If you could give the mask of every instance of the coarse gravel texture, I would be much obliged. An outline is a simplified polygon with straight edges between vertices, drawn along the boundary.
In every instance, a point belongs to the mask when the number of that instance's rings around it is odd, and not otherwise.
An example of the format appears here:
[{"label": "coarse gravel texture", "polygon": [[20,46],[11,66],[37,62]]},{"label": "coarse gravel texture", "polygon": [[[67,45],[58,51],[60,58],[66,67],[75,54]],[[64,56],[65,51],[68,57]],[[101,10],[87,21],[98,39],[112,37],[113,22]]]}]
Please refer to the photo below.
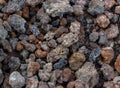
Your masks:
[{"label": "coarse gravel texture", "polygon": [[120,88],[120,0],[0,0],[0,88]]}]

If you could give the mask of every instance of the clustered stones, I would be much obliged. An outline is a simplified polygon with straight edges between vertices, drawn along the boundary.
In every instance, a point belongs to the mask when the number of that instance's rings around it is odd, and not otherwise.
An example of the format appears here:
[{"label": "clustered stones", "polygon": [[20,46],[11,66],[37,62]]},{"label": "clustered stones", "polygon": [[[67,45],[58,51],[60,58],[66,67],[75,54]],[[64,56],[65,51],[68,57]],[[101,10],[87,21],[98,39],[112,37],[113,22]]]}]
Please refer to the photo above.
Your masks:
[{"label": "clustered stones", "polygon": [[120,27],[120,0],[0,0],[0,88],[120,88]]}]

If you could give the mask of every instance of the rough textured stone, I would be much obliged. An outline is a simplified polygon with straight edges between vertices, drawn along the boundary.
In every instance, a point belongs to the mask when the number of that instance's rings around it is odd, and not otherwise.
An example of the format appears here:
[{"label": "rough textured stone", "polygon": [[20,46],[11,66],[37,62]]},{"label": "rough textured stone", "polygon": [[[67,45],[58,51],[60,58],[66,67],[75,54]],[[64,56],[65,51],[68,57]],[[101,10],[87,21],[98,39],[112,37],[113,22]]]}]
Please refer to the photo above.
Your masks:
[{"label": "rough textured stone", "polygon": [[11,73],[9,79],[9,84],[14,88],[20,88],[24,86],[25,84],[25,79],[19,72],[15,71]]},{"label": "rough textured stone", "polygon": [[68,12],[72,12],[73,10],[69,3],[69,0],[60,0],[62,1],[57,0],[53,1],[55,0],[50,0],[45,2],[44,1],[43,6],[46,12],[47,13],[53,16],[53,17],[58,16],[59,16],[60,13]]},{"label": "rough textured stone", "polygon": [[96,15],[104,13],[104,1],[102,0],[91,0],[89,4],[89,7],[87,11],[92,15]]},{"label": "rough textured stone", "polygon": [[11,27],[15,28],[13,29],[20,33],[25,33],[26,29],[25,26],[26,20],[20,16],[16,14],[14,14],[8,18],[8,21]]},{"label": "rough textured stone", "polygon": [[7,31],[4,27],[5,26],[0,25],[0,40],[3,39],[4,39],[8,36],[8,32]]},{"label": "rough textured stone", "polygon": [[62,46],[57,46],[57,47],[47,54],[47,62],[54,62],[62,58],[65,59],[67,58],[67,55],[69,51],[70,50]]},{"label": "rough textured stone", "polygon": [[35,6],[41,3],[43,0],[27,0],[26,2],[31,6]]},{"label": "rough textured stone", "polygon": [[120,73],[120,63],[119,65],[120,61],[120,55],[118,55],[114,65],[116,70]]},{"label": "rough textured stone", "polygon": [[86,60],[85,55],[78,52],[77,52],[73,53],[73,54],[69,59],[69,65],[72,70],[78,70],[82,65],[85,61]]},{"label": "rough textured stone", "polygon": [[34,75],[40,68],[40,64],[37,62],[31,62],[28,64],[27,73],[28,78],[29,77]]},{"label": "rough textured stone", "polygon": [[92,32],[89,36],[89,40],[94,42],[98,39],[99,35],[98,32]]},{"label": "rough textured stone", "polygon": [[78,79],[85,85],[89,85],[89,88],[93,88],[99,81],[99,76],[97,70],[95,68],[94,64],[90,63],[91,62],[86,62],[82,67],[82,69],[81,67],[78,71],[77,70],[75,74],[77,78]]},{"label": "rough textured stone", "polygon": [[104,47],[106,48],[102,48],[101,53],[102,58],[103,56],[103,62],[108,63],[110,63],[114,57],[114,52],[112,48],[110,47]]}]

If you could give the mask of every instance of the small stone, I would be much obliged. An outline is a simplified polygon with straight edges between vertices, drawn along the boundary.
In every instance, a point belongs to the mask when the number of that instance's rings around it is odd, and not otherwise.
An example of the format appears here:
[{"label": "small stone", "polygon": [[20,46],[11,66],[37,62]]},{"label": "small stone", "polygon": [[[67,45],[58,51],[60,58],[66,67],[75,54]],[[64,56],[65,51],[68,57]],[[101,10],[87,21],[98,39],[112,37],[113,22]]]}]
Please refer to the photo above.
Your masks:
[{"label": "small stone", "polygon": [[18,39],[16,38],[11,38],[10,41],[9,41],[12,47],[12,49],[15,49],[18,42]]},{"label": "small stone", "polygon": [[73,54],[69,59],[69,65],[72,70],[76,70],[80,68],[85,61],[86,59],[84,54],[77,52],[73,53]]},{"label": "small stone", "polygon": [[77,42],[78,42],[79,38],[78,39],[78,34],[68,33],[69,34],[65,34],[62,39],[62,45],[66,47],[68,47]]},{"label": "small stone", "polygon": [[48,63],[44,65],[43,68],[44,71],[51,72],[53,68],[52,67],[52,63]]},{"label": "small stone", "polygon": [[53,39],[55,34],[56,33],[50,32],[48,32],[44,37],[44,39],[49,40]]},{"label": "small stone", "polygon": [[43,81],[39,82],[39,84],[38,88],[49,88],[46,82],[41,82]]},{"label": "small stone", "polygon": [[42,24],[46,24],[51,21],[51,20],[48,14],[46,13],[45,13],[44,9],[39,9],[36,16],[37,16],[37,20],[38,18]]},{"label": "small stone", "polygon": [[104,47],[106,48],[102,48],[101,51],[101,55],[103,58],[103,62],[108,63],[110,63],[114,57],[114,50],[110,47]]},{"label": "small stone", "polygon": [[106,44],[108,40],[107,41],[107,36],[102,30],[100,33],[99,31],[99,35],[100,37],[98,43],[102,45]]},{"label": "small stone", "polygon": [[37,62],[29,62],[27,70],[27,76],[29,77],[34,75],[40,68],[40,64]]},{"label": "small stone", "polygon": [[70,79],[72,75],[72,71],[68,68],[65,68],[62,72],[60,79],[64,82],[68,82]]},{"label": "small stone", "polygon": [[22,88],[25,84],[25,79],[19,72],[15,71],[11,73],[9,79],[9,84],[14,88]]},{"label": "small stone", "polygon": [[27,78],[26,81],[26,88],[38,88],[38,77],[36,76],[32,76],[34,77]]},{"label": "small stone", "polygon": [[101,15],[97,17],[96,20],[97,24],[102,28],[106,28],[110,23],[110,22],[106,15]]},{"label": "small stone", "polygon": [[106,29],[105,33],[106,33],[108,39],[112,39],[117,37],[119,33],[119,30],[117,25],[111,25],[110,28]]},{"label": "small stone", "polygon": [[104,5],[104,1],[102,0],[91,0],[89,4],[89,7],[87,11],[92,15],[96,15],[104,13],[104,8],[105,10]]},{"label": "small stone", "polygon": [[8,51],[8,52],[12,52],[12,48],[8,40],[4,40],[4,39],[0,41],[1,45],[2,43],[3,49],[4,49]]},{"label": "small stone", "polygon": [[38,48],[35,52],[36,57],[41,58],[42,58],[46,57],[47,53],[46,51],[43,51],[39,49]]},{"label": "small stone", "polygon": [[4,79],[4,76],[2,70],[0,68],[0,85],[1,85]]},{"label": "small stone", "polygon": [[25,26],[26,20],[20,16],[16,14],[14,14],[8,18],[8,24],[9,22],[10,26],[14,28],[14,30],[15,30],[20,33],[25,33],[26,29]]},{"label": "small stone", "polygon": [[89,88],[94,88],[95,85],[99,83],[99,75],[94,65],[95,64],[89,63],[91,62],[87,62],[82,66],[83,67],[78,70],[78,72],[77,70],[75,74],[77,79],[79,79],[79,82],[80,80],[83,84],[84,85],[89,85]]},{"label": "small stone", "polygon": [[114,65],[116,70],[120,73],[120,55],[118,55]]},{"label": "small stone", "polygon": [[17,12],[15,11],[20,11],[25,4],[26,0],[10,0],[7,5],[6,7],[6,11],[4,12],[10,13]]},{"label": "small stone", "polygon": [[120,14],[120,6],[116,6],[115,9],[115,13]]},{"label": "small stone", "polygon": [[67,60],[63,59],[60,59],[59,61],[55,63],[53,67],[55,68],[53,69],[63,69],[67,64]]},{"label": "small stone", "polygon": [[60,25],[63,26],[64,26],[68,23],[67,22],[66,18],[62,18],[60,21]]},{"label": "small stone", "polygon": [[99,57],[101,53],[101,49],[99,48],[97,48],[93,50],[92,51],[89,56],[89,61],[94,62],[98,61],[97,60],[97,57]]},{"label": "small stone", "polygon": [[27,59],[29,54],[30,53],[26,50],[22,50],[24,51],[21,51],[20,55],[24,58],[22,59]]},{"label": "small stone", "polygon": [[20,59],[17,57],[12,56],[9,60],[8,66],[13,70],[17,70],[19,68],[20,64]]},{"label": "small stone", "polygon": [[41,81],[48,81],[50,78],[51,74],[48,72],[43,70],[39,70],[39,71],[38,75]]},{"label": "small stone", "polygon": [[74,33],[79,34],[81,25],[80,24],[78,21],[74,21],[76,22],[72,22],[70,28],[70,32]]},{"label": "small stone", "polygon": [[54,48],[58,45],[57,44],[55,40],[54,39],[50,39],[52,40],[48,41],[48,46]]},{"label": "small stone", "polygon": [[[106,88],[117,88],[115,87],[114,87],[114,83],[111,81],[107,81],[109,82],[104,82],[104,83],[103,87]],[[119,87],[118,86],[118,88],[119,88]]]},{"label": "small stone", "polygon": [[89,40],[93,42],[94,42],[98,39],[99,35],[98,32],[92,32],[89,36]]},{"label": "small stone", "polygon": [[31,6],[35,7],[37,5],[44,1],[45,0],[27,0],[26,2]]},{"label": "small stone", "polygon": [[75,81],[72,81],[68,83],[66,88],[75,88]]},{"label": "small stone", "polygon": [[23,7],[23,11],[22,9],[23,13],[22,14],[24,18],[29,18],[29,7]]},{"label": "small stone", "polygon": [[33,35],[29,35],[29,40],[30,42],[34,42],[36,39],[35,35],[31,34]]},{"label": "small stone", "polygon": [[45,1],[43,4],[43,8],[45,9],[46,13],[52,16],[53,17],[59,16],[60,14],[61,12],[61,14],[67,12],[73,12],[73,8],[72,7],[69,3],[69,0],[64,0],[58,1],[60,0],[53,1],[55,0],[48,0],[50,1]]},{"label": "small stone", "polygon": [[84,14],[83,8],[79,5],[75,5],[74,4],[73,9],[74,14],[78,16]]},{"label": "small stone", "polygon": [[0,41],[2,39],[6,39],[6,38],[8,35],[8,33],[5,28],[1,25],[0,26]]},{"label": "small stone", "polygon": [[19,51],[23,50],[24,47],[23,46],[20,42],[18,42],[16,48],[17,51]]},{"label": "small stone", "polygon": [[21,64],[20,69],[23,76],[26,76],[27,74],[27,64]]},{"label": "small stone", "polygon": [[5,58],[7,55],[3,50],[4,49],[0,49],[0,62],[2,62]]},{"label": "small stone", "polygon": [[120,87],[120,76],[116,76],[115,78],[114,76],[113,82],[114,84],[118,84]]},{"label": "small stone", "polygon": [[116,0],[104,0],[105,4],[105,9],[109,10],[110,9],[114,6],[116,2],[114,1]]},{"label": "small stone", "polygon": [[30,25],[29,27],[31,32],[36,36],[40,34],[39,28],[35,25]]},{"label": "small stone", "polygon": [[66,59],[69,51],[69,49],[60,45],[61,46],[58,46],[54,49],[50,51],[47,55],[47,62],[55,62],[60,59],[62,59],[60,58]]},{"label": "small stone", "polygon": [[[79,79],[75,81],[75,88],[85,88],[81,81]],[[91,88],[92,88],[92,87],[91,86]]]},{"label": "small stone", "polygon": [[102,64],[101,70],[103,73],[104,78],[108,80],[112,80],[115,76],[114,70],[110,65],[106,64]]},{"label": "small stone", "polygon": [[60,85],[55,88],[64,88],[64,87]]}]

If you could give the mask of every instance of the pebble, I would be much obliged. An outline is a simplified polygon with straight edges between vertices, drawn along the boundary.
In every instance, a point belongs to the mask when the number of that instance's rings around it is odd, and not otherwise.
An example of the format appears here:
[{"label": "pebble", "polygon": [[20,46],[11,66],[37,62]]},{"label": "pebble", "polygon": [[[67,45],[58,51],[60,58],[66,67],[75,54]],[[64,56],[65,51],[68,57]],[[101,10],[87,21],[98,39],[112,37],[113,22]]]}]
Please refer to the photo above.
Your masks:
[{"label": "pebble", "polygon": [[105,9],[110,10],[115,4],[116,3],[115,0],[104,0],[105,4]]},{"label": "pebble", "polygon": [[15,49],[17,45],[18,39],[16,38],[11,38],[10,41],[9,41],[12,48],[13,49]]},{"label": "pebble", "polygon": [[19,51],[23,50],[24,47],[23,46],[20,42],[18,42],[16,48],[17,51]]},{"label": "pebble", "polygon": [[66,47],[69,47],[73,44],[77,42],[78,42],[79,38],[78,39],[78,34],[68,33],[69,34],[65,34],[62,39],[62,45]]},{"label": "pebble", "polygon": [[101,49],[99,48],[95,48],[97,49],[92,50],[89,56],[89,61],[92,62],[96,62],[98,58],[96,57],[99,57],[101,53]]},{"label": "pebble", "polygon": [[36,16],[37,16],[37,20],[38,18],[42,24],[46,24],[51,21],[51,19],[47,13],[45,13],[44,9],[39,9]]},{"label": "pebble", "polygon": [[53,39],[52,39],[48,41],[48,46],[52,48],[58,47],[57,46],[57,42]]},{"label": "pebble", "polygon": [[78,15],[83,15],[84,13],[83,8],[79,5],[74,5],[73,7],[73,11],[75,15],[80,16]]},{"label": "pebble", "polygon": [[39,28],[35,25],[30,25],[29,27],[31,32],[35,35],[36,35],[36,36],[40,34]]},{"label": "pebble", "polygon": [[50,32],[46,33],[46,35],[44,37],[44,39],[49,40],[53,39],[55,34],[56,33]]},{"label": "pebble", "polygon": [[104,47],[106,48],[102,48],[101,51],[101,55],[103,58],[103,62],[106,63],[110,63],[114,57],[114,50],[110,47]]},{"label": "pebble", "polygon": [[40,64],[37,62],[29,62],[27,69],[27,76],[30,77],[34,75],[40,68]]},{"label": "pebble", "polygon": [[1,45],[2,43],[3,49],[4,49],[8,51],[8,52],[12,52],[12,48],[8,40],[3,39],[3,40],[0,41]]},{"label": "pebble", "polygon": [[22,50],[20,54],[23,58],[23,59],[27,59],[27,58],[29,54],[29,52],[28,51],[24,49],[25,50]]},{"label": "pebble", "polygon": [[36,39],[35,35],[31,34],[33,35],[29,35],[29,40],[30,42],[34,42]]},{"label": "pebble", "polygon": [[29,65],[25,64],[21,64],[20,68],[21,72],[22,75],[25,76],[27,75],[27,66]]},{"label": "pebble", "polygon": [[38,75],[41,81],[48,81],[50,78],[51,74],[48,72],[44,70],[39,70]]},{"label": "pebble", "polygon": [[23,7],[22,12],[23,10],[22,16],[23,14],[23,17],[28,19],[29,17],[29,7],[25,7],[27,6]]},{"label": "pebble", "polygon": [[89,7],[87,11],[92,15],[98,15],[104,13],[104,8],[105,10],[104,5],[105,5],[103,0],[91,0],[89,4]]},{"label": "pebble", "polygon": [[87,62],[81,67],[83,68],[79,68],[79,70],[75,72],[76,78],[80,80],[78,81],[80,81],[85,85],[89,85],[89,88],[93,88],[95,85],[99,83],[99,75],[94,65],[94,64],[91,63],[91,62]]},{"label": "pebble", "polygon": [[115,13],[120,14],[120,6],[116,6],[115,9]]},{"label": "pebble", "polygon": [[62,72],[60,79],[64,82],[68,82],[70,79],[72,75],[72,71],[68,68],[64,68],[64,70]]},{"label": "pebble", "polygon": [[97,24],[102,28],[104,28],[109,27],[107,26],[111,23],[110,22],[106,15],[101,15],[97,17],[96,20]]},{"label": "pebble", "polygon": [[99,33],[97,32],[92,32],[89,36],[89,40],[93,42],[95,42],[99,37]]},{"label": "pebble", "polygon": [[13,88],[22,88],[25,84],[25,78],[17,71],[15,71],[11,73],[9,77],[9,83],[12,87]]},{"label": "pebble", "polygon": [[52,63],[47,63],[43,66],[43,70],[49,72],[51,72],[53,68],[52,67]]},{"label": "pebble", "polygon": [[0,85],[1,85],[4,79],[4,76],[2,70],[0,68]]},{"label": "pebble", "polygon": [[55,68],[53,69],[63,69],[67,64],[67,60],[63,59],[60,59],[59,61],[55,63],[53,67]]},{"label": "pebble", "polygon": [[66,59],[69,51],[69,49],[60,45],[61,46],[58,46],[54,49],[50,51],[47,55],[47,62],[55,62],[60,59],[62,59],[60,58]]},{"label": "pebble", "polygon": [[82,66],[86,59],[85,55],[81,53],[77,52],[76,52],[74,53],[73,53],[69,59],[69,65],[72,70],[77,70]]},{"label": "pebble", "polygon": [[69,3],[69,0],[64,0],[58,1],[60,0],[53,1],[55,0],[51,0],[49,1],[45,1],[43,4],[43,8],[45,9],[46,13],[52,16],[53,17],[59,16],[60,14],[61,12],[61,14],[65,12],[73,12],[73,9]]},{"label": "pebble", "polygon": [[26,88],[38,88],[38,77],[37,76],[33,76],[31,77],[26,79]]},{"label": "pebble", "polygon": [[81,25],[80,22],[76,21],[74,22],[72,22],[70,26],[70,32],[74,33],[79,34]]},{"label": "pebble", "polygon": [[6,8],[5,12],[10,13],[17,12],[15,11],[20,11],[25,4],[26,0],[13,0],[9,1],[6,7],[4,8]]},{"label": "pebble", "polygon": [[41,49],[37,49],[35,52],[36,57],[41,58],[42,58],[46,57],[47,53],[46,51],[42,51]]},{"label": "pebble", "polygon": [[0,49],[0,62],[2,62],[5,58],[7,55],[3,50],[4,49]]},{"label": "pebble", "polygon": [[106,64],[102,64],[101,70],[103,74],[104,78],[104,79],[111,80],[115,77],[115,73],[113,67],[109,66],[111,65]]},{"label": "pebble", "polygon": [[9,23],[11,27],[15,28],[13,29],[20,33],[25,33],[26,29],[25,26],[26,20],[20,16],[16,14],[11,15],[8,19],[8,23]]},{"label": "pebble", "polygon": [[105,32],[101,31],[99,33],[99,39],[98,43],[102,45],[105,45],[106,44],[108,40],[107,39],[107,34],[106,36]]},{"label": "pebble", "polygon": [[64,88],[64,87],[60,85],[55,88]]},{"label": "pebble", "polygon": [[107,36],[107,39],[112,39],[117,37],[119,33],[119,30],[117,25],[110,24],[112,25],[107,29],[106,30],[105,32]]},{"label": "pebble", "polygon": [[5,26],[0,25],[0,40],[5,39],[6,39],[8,35],[8,31],[3,27]]},{"label": "pebble", "polygon": [[114,64],[115,68],[117,71],[118,72],[120,73],[120,63],[119,65],[120,61],[120,55],[118,55],[116,60]]},{"label": "pebble", "polygon": [[9,60],[8,66],[13,70],[17,70],[18,69],[20,65],[20,61],[19,57],[16,57],[12,56]]},{"label": "pebble", "polygon": [[27,4],[28,4],[33,7],[34,7],[42,2],[44,0],[33,0],[35,1],[31,0],[26,0]]},{"label": "pebble", "polygon": [[60,21],[60,25],[63,26],[64,26],[68,23],[67,22],[66,18],[62,18]]},{"label": "pebble", "polygon": [[43,81],[39,82],[39,84],[38,88],[49,88],[46,82],[41,82]]}]

